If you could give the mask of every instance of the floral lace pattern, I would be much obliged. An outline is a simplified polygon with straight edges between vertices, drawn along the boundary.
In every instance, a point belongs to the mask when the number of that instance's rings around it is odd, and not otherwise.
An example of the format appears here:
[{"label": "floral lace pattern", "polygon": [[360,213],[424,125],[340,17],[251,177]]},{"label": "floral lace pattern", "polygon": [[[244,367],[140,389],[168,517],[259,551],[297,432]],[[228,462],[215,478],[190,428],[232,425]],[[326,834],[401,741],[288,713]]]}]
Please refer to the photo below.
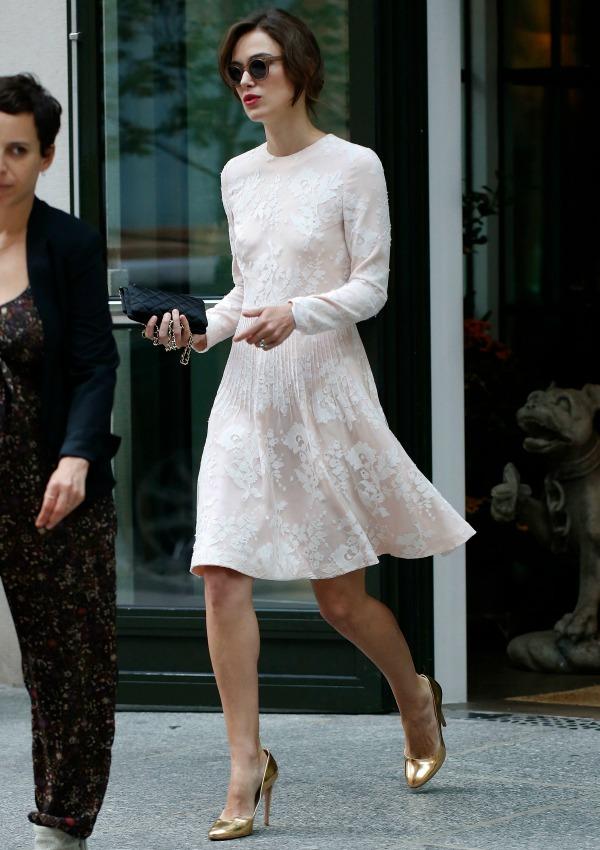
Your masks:
[{"label": "floral lace pattern", "polygon": [[229,223],[234,288],[208,315],[208,349],[256,320],[241,316],[242,309],[291,302],[297,329],[282,345],[265,352],[244,342],[233,345],[211,414],[198,482],[198,517],[192,571],[200,575],[205,564],[230,567],[253,576],[272,579],[327,578],[378,562],[383,552],[410,559],[451,550],[472,536],[473,530],[414,465],[388,427],[355,323],[378,313],[387,298],[390,232],[386,189],[381,163],[373,152],[330,135],[290,157],[272,157],[263,145],[230,161],[222,173],[223,200]]}]

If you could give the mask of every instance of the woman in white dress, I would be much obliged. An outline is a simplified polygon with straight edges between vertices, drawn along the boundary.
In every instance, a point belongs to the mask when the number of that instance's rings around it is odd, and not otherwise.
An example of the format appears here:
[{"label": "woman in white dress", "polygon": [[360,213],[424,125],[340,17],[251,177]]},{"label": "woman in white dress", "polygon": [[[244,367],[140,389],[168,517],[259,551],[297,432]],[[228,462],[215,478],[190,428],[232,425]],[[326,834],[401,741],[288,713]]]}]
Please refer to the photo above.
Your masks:
[{"label": "woman in white dress", "polygon": [[[355,323],[376,315],[386,302],[390,233],[386,188],[382,166],[375,152],[318,130],[310,117],[323,83],[323,67],[317,41],[302,21],[280,10],[269,10],[235,24],[223,40],[220,73],[242,103],[246,116],[265,125],[266,143],[229,161],[222,172],[222,196],[228,220],[235,287],[209,312],[207,334],[193,337],[193,348],[200,353],[233,335],[232,349],[211,414],[199,476],[197,528],[191,571],[204,577],[209,649],[224,712],[231,754],[231,776],[225,808],[208,835],[221,841],[250,834],[259,800],[264,796],[266,818],[278,766],[260,742],[258,684],[259,631],[252,598],[253,579],[310,579],[323,617],[367,655],[387,678],[398,703],[405,734],[405,775],[410,787],[422,786],[440,767],[446,754],[441,733],[441,690],[434,680],[416,674],[407,644],[391,611],[365,591],[365,569],[385,553],[406,559],[450,551],[474,533],[414,465],[388,427]],[[189,341],[189,323],[173,310],[178,346]],[[168,346],[169,313],[160,323],[160,341]],[[151,339],[157,319],[153,317],[145,333]]]}]

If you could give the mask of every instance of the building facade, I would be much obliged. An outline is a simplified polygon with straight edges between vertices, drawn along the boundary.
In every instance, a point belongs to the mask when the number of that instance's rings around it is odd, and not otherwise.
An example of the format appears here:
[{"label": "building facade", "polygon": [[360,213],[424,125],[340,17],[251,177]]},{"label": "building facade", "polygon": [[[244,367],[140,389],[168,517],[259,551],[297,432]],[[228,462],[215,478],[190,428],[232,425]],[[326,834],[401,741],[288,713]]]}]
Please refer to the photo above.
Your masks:
[{"label": "building facade", "polygon": [[[65,110],[56,163],[38,188],[41,197],[92,222],[105,235],[109,269],[107,287],[121,359],[113,427],[124,439],[117,459],[119,652],[121,705],[212,707],[219,705],[206,647],[201,582],[188,575],[195,502],[195,481],[210,406],[229,350],[225,343],[185,370],[144,345],[138,330],[120,316],[117,287],[129,282],[198,294],[213,304],[230,289],[227,235],[219,193],[219,173],[226,159],[260,142],[260,127],[249,126],[217,76],[215,54],[220,37],[230,22],[258,6],[246,0],[214,3],[191,0],[105,0],[96,4],[82,0],[5,0],[0,75],[31,70],[59,98]],[[387,175],[393,230],[393,245],[389,303],[380,316],[360,328],[390,426],[415,460],[460,513],[464,510],[463,273],[462,239],[463,123],[461,76],[464,20],[460,0],[372,0],[283,0],[279,5],[307,19],[323,47],[328,75],[318,123],[325,129],[377,150]],[[263,638],[261,677],[263,707],[274,710],[379,711],[392,707],[391,694],[375,669],[320,619],[307,583],[256,583],[255,597]],[[396,611],[419,665],[443,680],[448,701],[467,699],[467,626],[465,550],[443,557],[403,563],[387,557],[367,574],[370,589]],[[0,598],[0,681],[18,683],[18,650],[4,597]],[[468,15],[484,16],[488,3],[474,1]]]}]

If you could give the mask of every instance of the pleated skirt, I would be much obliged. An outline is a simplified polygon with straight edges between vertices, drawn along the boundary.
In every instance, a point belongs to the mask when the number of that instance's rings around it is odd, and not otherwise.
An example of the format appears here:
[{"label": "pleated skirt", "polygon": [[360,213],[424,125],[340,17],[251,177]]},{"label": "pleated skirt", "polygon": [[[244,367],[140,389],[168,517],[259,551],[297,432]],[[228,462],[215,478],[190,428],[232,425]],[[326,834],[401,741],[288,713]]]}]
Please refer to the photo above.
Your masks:
[{"label": "pleated skirt", "polygon": [[[387,425],[364,348],[355,325],[340,330],[311,335],[292,334],[283,344],[266,352],[243,341],[233,345],[210,416],[198,480],[196,536],[190,571],[200,576],[205,565],[223,566],[262,579],[329,578],[377,563],[381,553],[412,559],[452,551],[475,532],[415,466]],[[242,317],[240,330],[256,320]]]}]

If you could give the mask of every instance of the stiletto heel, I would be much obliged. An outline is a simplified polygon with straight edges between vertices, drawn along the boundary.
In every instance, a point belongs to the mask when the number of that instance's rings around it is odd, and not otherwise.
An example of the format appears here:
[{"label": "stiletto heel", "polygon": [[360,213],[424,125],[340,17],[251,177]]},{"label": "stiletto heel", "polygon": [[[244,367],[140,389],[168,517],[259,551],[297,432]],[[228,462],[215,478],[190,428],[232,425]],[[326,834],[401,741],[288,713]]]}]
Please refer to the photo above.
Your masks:
[{"label": "stiletto heel", "polygon": [[440,745],[436,753],[431,757],[418,759],[405,756],[405,778],[410,788],[420,788],[436,774],[442,766],[446,757],[446,750],[441,728],[447,726],[442,709],[442,689],[438,682],[425,674],[420,674],[429,684],[433,700],[440,741]]},{"label": "stiletto heel", "polygon": [[264,802],[264,818],[265,826],[269,825],[271,799],[273,786],[278,776],[278,767],[276,761],[268,750],[264,749],[267,759],[261,783],[255,795],[255,808],[252,816],[246,818],[238,817],[228,820],[220,818],[215,821],[209,831],[208,836],[210,840],[229,840],[248,836],[252,834],[254,826],[254,820],[262,798]]},{"label": "stiletto heel", "polygon": [[270,820],[270,811],[271,801],[273,786],[264,792],[264,822],[265,826],[269,826]]}]

